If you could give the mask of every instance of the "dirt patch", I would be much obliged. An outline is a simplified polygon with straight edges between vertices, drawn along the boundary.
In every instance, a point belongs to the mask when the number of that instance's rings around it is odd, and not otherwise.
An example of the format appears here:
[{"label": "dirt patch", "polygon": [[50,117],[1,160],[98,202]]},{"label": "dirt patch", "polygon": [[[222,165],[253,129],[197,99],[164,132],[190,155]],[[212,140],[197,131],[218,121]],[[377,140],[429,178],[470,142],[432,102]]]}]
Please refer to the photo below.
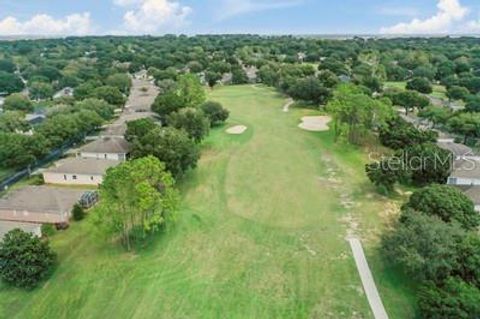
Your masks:
[{"label": "dirt patch", "polygon": [[226,132],[228,134],[236,135],[240,135],[244,133],[247,129],[247,127],[243,125],[236,125],[238,126],[234,126],[227,129]]},{"label": "dirt patch", "polygon": [[311,116],[307,117],[303,117],[302,119],[302,123],[298,126],[302,129],[309,131],[313,131],[317,132],[322,131],[328,131],[329,129],[328,125],[331,121],[332,120],[330,116]]}]

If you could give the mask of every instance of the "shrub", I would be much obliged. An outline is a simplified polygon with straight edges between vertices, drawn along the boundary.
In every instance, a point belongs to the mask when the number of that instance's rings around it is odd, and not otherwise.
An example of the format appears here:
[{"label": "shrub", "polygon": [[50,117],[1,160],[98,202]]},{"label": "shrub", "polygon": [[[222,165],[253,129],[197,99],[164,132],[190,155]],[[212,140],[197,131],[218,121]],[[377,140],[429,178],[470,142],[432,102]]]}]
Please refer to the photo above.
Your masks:
[{"label": "shrub", "polygon": [[41,232],[42,236],[46,237],[50,237],[54,235],[56,233],[56,229],[54,225],[50,224],[43,224],[41,227]]},{"label": "shrub", "polygon": [[201,105],[201,108],[204,113],[208,118],[210,121],[212,127],[216,126],[221,124],[227,120],[229,116],[229,111],[223,107],[220,103],[216,102],[209,101]]},{"label": "shrub", "polygon": [[480,222],[480,217],[475,210],[473,202],[461,191],[454,187],[446,185],[431,185],[415,192],[410,198],[409,202],[403,206],[405,208],[409,208],[429,215],[433,215],[437,216],[445,222],[457,221],[466,229],[473,229],[479,226]]},{"label": "shrub", "polygon": [[14,229],[5,235],[4,240],[0,245],[0,276],[5,282],[16,287],[31,288],[36,286],[42,279],[46,278],[49,273],[52,269],[56,260],[56,255],[51,249],[48,242],[42,240],[33,234],[25,232],[19,229]]},{"label": "shrub", "polygon": [[84,219],[85,215],[84,209],[78,204],[75,204],[72,210],[72,214],[73,218],[75,221],[79,221]]}]

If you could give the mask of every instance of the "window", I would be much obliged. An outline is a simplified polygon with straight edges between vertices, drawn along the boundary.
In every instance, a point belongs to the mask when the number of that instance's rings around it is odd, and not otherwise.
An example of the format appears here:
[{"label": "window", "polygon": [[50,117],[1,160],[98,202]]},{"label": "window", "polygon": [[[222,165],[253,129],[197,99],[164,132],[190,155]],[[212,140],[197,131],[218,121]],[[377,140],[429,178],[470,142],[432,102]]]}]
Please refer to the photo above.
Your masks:
[{"label": "window", "polygon": [[93,175],[92,177],[91,175],[90,180],[93,181],[94,179]]},{"label": "window", "polygon": [[104,158],[107,159],[107,154],[104,154]]},{"label": "window", "polygon": [[75,175],[73,175],[72,178],[73,180],[77,180],[77,176]]},{"label": "window", "polygon": [[64,176],[64,180],[67,180],[67,176],[65,174]]}]

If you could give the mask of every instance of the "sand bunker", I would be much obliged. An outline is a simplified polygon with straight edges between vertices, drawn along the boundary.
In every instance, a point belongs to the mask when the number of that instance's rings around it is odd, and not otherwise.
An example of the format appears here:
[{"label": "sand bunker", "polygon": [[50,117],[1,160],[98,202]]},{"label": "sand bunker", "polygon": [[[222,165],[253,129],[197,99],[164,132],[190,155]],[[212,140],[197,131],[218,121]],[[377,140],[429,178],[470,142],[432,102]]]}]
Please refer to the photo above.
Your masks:
[{"label": "sand bunker", "polygon": [[239,135],[244,133],[247,129],[247,127],[243,125],[238,125],[236,126],[231,127],[225,131],[229,134],[238,135]]},{"label": "sand bunker", "polygon": [[302,123],[298,126],[302,129],[309,131],[317,131],[315,132],[324,131],[328,131],[329,129],[328,125],[331,121],[332,120],[330,116],[312,116],[308,117],[303,117],[302,119]]}]

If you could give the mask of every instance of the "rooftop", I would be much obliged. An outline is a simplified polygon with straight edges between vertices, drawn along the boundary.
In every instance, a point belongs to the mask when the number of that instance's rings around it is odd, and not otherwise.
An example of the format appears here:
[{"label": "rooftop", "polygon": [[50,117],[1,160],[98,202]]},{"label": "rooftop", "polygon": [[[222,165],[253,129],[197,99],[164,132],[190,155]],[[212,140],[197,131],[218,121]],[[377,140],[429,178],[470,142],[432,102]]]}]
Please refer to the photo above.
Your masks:
[{"label": "rooftop", "polygon": [[29,233],[38,234],[40,231],[40,224],[30,223],[15,222],[5,221],[0,221],[0,240],[2,240],[5,235],[12,230],[17,228]]},{"label": "rooftop", "polygon": [[68,158],[57,162],[55,167],[50,168],[45,171],[47,173],[51,172],[52,173],[73,174],[96,175],[104,175],[108,168],[116,166],[121,163],[119,161],[98,159],[82,158]]},{"label": "rooftop", "polygon": [[480,178],[480,160],[476,159],[464,158],[466,159],[461,159],[453,161],[453,170],[450,177],[455,178]]},{"label": "rooftop", "polygon": [[85,191],[84,190],[46,186],[28,186],[24,188],[8,192],[6,196],[0,198],[0,210],[6,210],[27,211],[31,213],[45,213],[62,215],[65,212],[70,211],[73,206],[81,197]]},{"label": "rooftop", "polygon": [[99,153],[120,154],[126,154],[130,151],[130,146],[128,142],[124,138],[118,137],[101,137],[98,139],[88,144],[79,150],[80,152],[91,153]]},{"label": "rooftop", "polygon": [[468,156],[472,156],[473,154],[473,150],[469,147],[463,144],[456,143],[452,142],[438,142],[437,145],[441,148],[451,152],[457,157]]},{"label": "rooftop", "polygon": [[466,186],[456,186],[460,189],[473,201],[474,205],[480,205],[480,186],[478,185],[470,185]]}]

